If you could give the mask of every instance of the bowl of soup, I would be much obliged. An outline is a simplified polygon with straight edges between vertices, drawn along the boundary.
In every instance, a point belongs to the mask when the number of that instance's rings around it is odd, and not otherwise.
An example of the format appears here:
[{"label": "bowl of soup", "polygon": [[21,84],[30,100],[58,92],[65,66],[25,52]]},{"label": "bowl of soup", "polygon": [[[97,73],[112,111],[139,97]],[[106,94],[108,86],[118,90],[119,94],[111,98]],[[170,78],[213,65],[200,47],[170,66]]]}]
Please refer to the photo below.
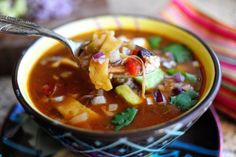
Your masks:
[{"label": "bowl of soup", "polygon": [[144,17],[118,15],[114,16],[108,15],[88,18],[72,22],[55,29],[57,33],[77,41],[85,43],[78,53],[78,64],[72,57],[67,47],[52,39],[42,37],[27,49],[16,66],[13,78],[13,85],[16,96],[26,111],[42,128],[66,147],[75,152],[89,156],[144,156],[156,152],[162,151],[164,147],[186,132],[210,106],[219,88],[221,75],[219,62],[214,52],[200,39],[195,35],[183,29],[168,23],[156,19]]}]

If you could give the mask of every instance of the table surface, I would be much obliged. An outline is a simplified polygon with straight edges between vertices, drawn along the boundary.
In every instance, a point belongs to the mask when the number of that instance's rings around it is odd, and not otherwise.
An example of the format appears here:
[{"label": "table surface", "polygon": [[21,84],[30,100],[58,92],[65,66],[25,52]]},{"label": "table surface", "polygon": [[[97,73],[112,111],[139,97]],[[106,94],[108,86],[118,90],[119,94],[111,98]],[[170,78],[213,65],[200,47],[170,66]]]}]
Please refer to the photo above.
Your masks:
[{"label": "table surface", "polygon": [[[111,0],[107,0],[106,3],[108,10],[103,12],[114,13],[130,13],[134,14],[153,15],[158,16],[158,12],[168,3],[168,0],[165,1],[147,0],[143,3],[141,3],[145,1],[141,0],[131,0],[121,1]],[[223,149],[223,156],[226,157],[235,157],[236,155],[236,121],[233,120],[228,118],[223,115],[220,114],[220,117],[222,128],[224,140]],[[11,78],[10,76],[0,76],[0,92],[1,90],[0,99],[0,127],[3,122],[3,120],[9,110],[13,104],[15,104],[17,101],[14,94],[12,89]],[[227,1],[227,5],[228,7],[232,6],[232,7],[236,8],[236,1],[230,0],[226,0],[223,2]],[[220,7],[210,7],[209,9],[212,13],[216,12],[216,10]],[[204,0],[204,5],[208,5],[213,2],[210,0],[206,0],[205,2]],[[225,14],[225,12],[224,17],[227,21],[231,18]],[[214,3],[219,3],[222,1],[216,0],[218,1],[214,1]],[[134,5],[131,7],[126,4],[130,4]],[[191,0],[196,2],[197,3],[199,3],[195,0]],[[228,3],[232,3],[232,5],[229,5]],[[231,9],[232,11],[232,8],[228,8]]]}]

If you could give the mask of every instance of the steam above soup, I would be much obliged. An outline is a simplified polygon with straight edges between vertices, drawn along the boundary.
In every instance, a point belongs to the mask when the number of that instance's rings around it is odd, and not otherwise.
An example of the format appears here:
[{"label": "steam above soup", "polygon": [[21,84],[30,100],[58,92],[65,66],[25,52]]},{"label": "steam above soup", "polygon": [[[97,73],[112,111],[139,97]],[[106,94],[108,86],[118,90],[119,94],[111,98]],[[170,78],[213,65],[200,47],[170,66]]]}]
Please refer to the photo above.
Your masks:
[{"label": "steam above soup", "polygon": [[37,62],[32,69],[28,82],[28,88],[32,101],[41,112],[58,121],[81,128],[92,130],[115,131],[135,129],[142,128],[165,122],[178,116],[192,107],[197,103],[202,83],[201,71],[199,62],[195,59],[190,49],[180,43],[167,39],[167,38],[144,32],[126,31],[121,30],[116,32],[116,37],[114,31],[99,31],[92,34],[86,34],[77,38],[82,41],[89,40],[88,44],[84,45],[79,53],[80,65],[75,62],[70,55],[67,49],[56,50],[52,49],[45,53]]}]

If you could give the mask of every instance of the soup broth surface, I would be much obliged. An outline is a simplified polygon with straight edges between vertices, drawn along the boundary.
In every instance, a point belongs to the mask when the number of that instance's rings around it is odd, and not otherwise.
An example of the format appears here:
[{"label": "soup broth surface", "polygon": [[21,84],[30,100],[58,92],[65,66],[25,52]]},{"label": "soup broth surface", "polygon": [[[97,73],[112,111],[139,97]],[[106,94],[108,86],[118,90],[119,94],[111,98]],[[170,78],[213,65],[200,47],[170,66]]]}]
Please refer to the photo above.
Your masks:
[{"label": "soup broth surface", "polygon": [[[165,75],[162,81],[159,82],[154,89],[145,90],[145,97],[141,103],[137,105],[133,105],[129,103],[117,93],[114,88],[120,84],[115,83],[117,81],[114,74],[112,80],[113,89],[109,91],[96,89],[88,74],[88,70],[77,68],[66,61],[69,60],[73,61],[69,51],[67,48],[62,48],[58,49],[54,47],[46,52],[35,64],[30,74],[28,82],[28,91],[33,102],[40,111],[51,118],[61,122],[81,128],[92,130],[109,131],[114,131],[115,127],[114,123],[112,123],[116,114],[123,112],[128,108],[132,107],[137,109],[137,113],[130,124],[125,126],[120,130],[128,130],[148,127],[168,121],[184,113],[186,110],[177,105],[171,103],[171,97],[176,96],[176,92],[186,91],[193,90],[199,93],[202,86],[202,77],[199,62],[197,62],[193,55],[192,60],[182,63],[178,63],[169,61],[164,63],[163,59],[167,58],[169,53],[162,53],[163,49],[168,45],[176,42],[164,37],[161,37],[161,41],[157,48],[147,47],[161,58],[160,68],[164,71]],[[126,38],[138,41],[145,46],[145,42],[152,37],[158,35],[145,32],[129,31],[120,30],[115,32],[117,38]],[[69,104],[75,102],[77,101],[89,109],[88,114],[83,113],[74,115],[75,114],[73,109],[67,112],[68,115],[62,114],[66,109],[61,108],[62,111],[58,110],[58,106],[62,106],[63,102]],[[170,68],[172,68],[178,71],[185,72],[194,75],[197,79],[195,82],[187,81],[185,76],[185,81],[180,82],[176,82],[174,74],[171,76],[167,74],[168,66],[173,66],[170,64],[177,64]],[[92,104],[93,98],[101,94],[107,101],[103,104]],[[141,97],[141,85],[135,81],[133,81],[134,90],[137,95]],[[76,39],[80,41],[91,40],[93,33],[78,36]],[[159,98],[155,97],[155,91],[161,92],[162,96],[160,103]],[[90,119],[90,111],[97,114]],[[61,60],[66,58],[67,60],[61,61]],[[181,78],[184,74],[181,73]]]}]

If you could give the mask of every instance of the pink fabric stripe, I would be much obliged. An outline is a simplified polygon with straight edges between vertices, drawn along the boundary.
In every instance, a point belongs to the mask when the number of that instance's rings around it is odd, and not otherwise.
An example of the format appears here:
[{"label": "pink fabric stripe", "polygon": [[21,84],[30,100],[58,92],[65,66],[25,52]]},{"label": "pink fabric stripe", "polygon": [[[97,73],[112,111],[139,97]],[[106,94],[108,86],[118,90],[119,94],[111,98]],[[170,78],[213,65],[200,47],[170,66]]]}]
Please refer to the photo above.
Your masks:
[{"label": "pink fabric stripe", "polygon": [[224,106],[231,109],[236,112],[236,106],[235,102],[236,100],[234,99],[227,98],[223,95],[221,94],[223,93],[218,93],[215,99],[222,104],[224,104]]},{"label": "pink fabric stripe", "polygon": [[227,83],[230,83],[236,86],[236,80],[230,78],[223,75],[222,78],[223,81]]},{"label": "pink fabric stripe", "polygon": [[227,68],[233,70],[235,70],[236,73],[236,65],[231,64],[221,60],[220,62],[222,67]]},{"label": "pink fabric stripe", "polygon": [[235,41],[232,40],[224,37],[219,34],[217,34],[213,32],[211,32],[194,21],[189,18],[179,7],[172,3],[170,3],[167,7],[161,14],[164,19],[169,21],[180,26],[185,28],[199,35],[203,38],[208,42],[210,42],[218,47],[222,47],[222,48],[227,50],[228,51],[235,51],[236,49],[236,45]]},{"label": "pink fabric stripe", "polygon": [[202,25],[212,31],[216,33],[222,34],[221,35],[231,39],[236,40],[236,34],[232,32],[228,31],[230,30],[223,29],[225,28],[221,26],[219,27],[214,23],[212,23],[199,16],[195,13],[193,12],[182,3],[181,0],[173,0],[173,4],[174,3],[187,15],[201,25]]}]

